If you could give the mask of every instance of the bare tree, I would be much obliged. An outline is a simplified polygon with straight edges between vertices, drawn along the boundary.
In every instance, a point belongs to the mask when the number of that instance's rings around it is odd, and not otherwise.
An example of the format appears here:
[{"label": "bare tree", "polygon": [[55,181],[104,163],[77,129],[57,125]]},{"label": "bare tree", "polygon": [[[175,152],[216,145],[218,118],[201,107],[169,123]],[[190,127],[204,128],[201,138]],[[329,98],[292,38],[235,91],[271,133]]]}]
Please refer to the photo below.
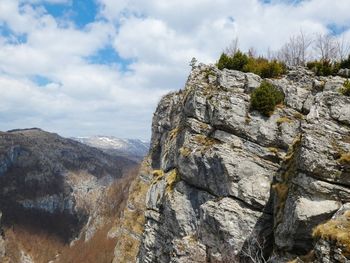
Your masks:
[{"label": "bare tree", "polygon": [[350,50],[350,45],[349,41],[345,39],[344,34],[340,39],[336,40],[337,54],[337,55],[340,60],[344,60],[345,59],[349,56]]},{"label": "bare tree", "polygon": [[266,52],[266,58],[269,60],[273,60],[277,59],[276,57],[276,53],[274,51],[273,52],[269,46]]},{"label": "bare tree", "polygon": [[310,35],[306,35],[301,29],[298,37],[297,38],[297,42],[299,42],[299,49],[300,59],[301,65],[305,65],[306,61],[307,61],[309,56],[308,51],[309,48],[313,42],[313,40],[311,36]]},{"label": "bare tree", "polygon": [[243,257],[243,262],[258,263],[269,263],[274,262],[275,256],[276,255],[271,255],[271,256],[267,258],[264,253],[265,248],[266,244],[266,239],[264,238],[259,238],[255,236],[247,240],[245,245],[241,252]]},{"label": "bare tree", "polygon": [[239,50],[238,45],[239,47],[239,41],[238,37],[235,37],[229,45],[224,51],[227,55],[232,56],[236,54]]},{"label": "bare tree", "polygon": [[307,61],[309,56],[308,52],[309,48],[313,42],[311,37],[310,36],[305,34],[302,30],[300,30],[300,34],[291,36],[288,42],[282,46],[277,55],[278,59],[290,66],[301,66],[305,65],[306,61]]},{"label": "bare tree", "polygon": [[250,47],[248,51],[248,56],[251,57],[257,57],[257,51],[254,47]]},{"label": "bare tree", "polygon": [[323,34],[317,34],[316,36],[314,48],[316,52],[316,54],[321,60],[326,61],[335,61],[337,58],[337,45],[336,41],[334,37],[328,34],[327,35]]}]

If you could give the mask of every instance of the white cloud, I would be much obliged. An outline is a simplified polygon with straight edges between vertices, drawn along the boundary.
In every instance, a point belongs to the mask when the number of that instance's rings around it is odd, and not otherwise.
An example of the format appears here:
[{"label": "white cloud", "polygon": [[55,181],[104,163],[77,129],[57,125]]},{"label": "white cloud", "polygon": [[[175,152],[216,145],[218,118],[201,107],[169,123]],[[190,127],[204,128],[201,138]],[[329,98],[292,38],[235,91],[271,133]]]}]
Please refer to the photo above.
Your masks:
[{"label": "white cloud", "polygon": [[[51,16],[41,4],[46,3],[72,5],[71,0],[0,0],[0,25],[9,28],[9,34],[0,35],[0,129],[37,126],[69,136],[92,134],[112,134],[123,137],[148,137],[150,133],[150,121],[157,102],[162,94],[183,87],[189,70],[188,63],[193,56],[204,62],[214,62],[222,51],[235,36],[239,36],[241,48],[245,50],[254,45],[260,52],[265,52],[268,47],[275,49],[281,46],[291,34],[296,33],[301,29],[305,32],[327,32],[327,25],[332,24],[347,26],[350,22],[347,10],[350,10],[350,0],[311,0],[292,5],[277,0],[270,4],[265,4],[257,0],[240,1],[236,0],[178,0],[174,1],[152,0],[97,0],[100,5],[99,13],[96,20],[82,28],[77,28],[71,20]],[[132,61],[128,66],[128,71],[120,70],[126,65],[95,63],[89,59],[107,46],[112,46],[121,58]],[[38,76],[48,80],[40,85],[32,79]],[[343,34],[350,40],[350,30]]]}]

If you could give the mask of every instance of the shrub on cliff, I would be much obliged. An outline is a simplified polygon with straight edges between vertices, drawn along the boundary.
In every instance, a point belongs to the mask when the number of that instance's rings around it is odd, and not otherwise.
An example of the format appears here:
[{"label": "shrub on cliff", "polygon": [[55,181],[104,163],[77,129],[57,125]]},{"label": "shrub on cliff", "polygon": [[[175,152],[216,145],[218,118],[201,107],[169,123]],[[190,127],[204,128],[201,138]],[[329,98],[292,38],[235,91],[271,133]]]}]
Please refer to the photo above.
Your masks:
[{"label": "shrub on cliff", "polygon": [[244,66],[248,63],[248,56],[241,52],[242,51],[238,51],[232,56],[230,56],[224,53],[223,52],[217,64],[218,68],[221,70],[225,68],[233,70],[238,70],[242,71]]},{"label": "shrub on cliff", "polygon": [[344,68],[350,69],[350,56],[346,59],[344,59],[339,62],[339,61],[332,62],[328,60],[320,60],[312,61],[307,63],[307,67],[314,72],[318,76],[329,76],[333,75],[334,76],[339,74],[339,70],[342,69],[346,69]]},{"label": "shrub on cliff", "polygon": [[340,64],[336,62],[332,62],[328,60],[321,60],[319,61],[315,61],[309,62],[307,63],[307,67],[314,72],[318,76],[325,76],[336,75],[338,72],[340,68]]},{"label": "shrub on cliff", "polygon": [[275,60],[271,61],[262,57],[255,58],[251,56],[249,57],[245,54],[238,50],[232,57],[224,53],[221,55],[217,65],[220,70],[224,69],[224,68],[233,70],[237,70],[245,72],[251,72],[256,74],[264,78],[270,78],[277,77],[281,75],[286,72],[286,68],[284,64]]},{"label": "shrub on cliff", "polygon": [[350,69],[350,54],[347,59],[343,59],[340,63],[340,68],[346,68]]},{"label": "shrub on cliff", "polygon": [[350,81],[348,80],[346,80],[343,85],[343,86],[340,90],[341,93],[346,96],[350,96]]},{"label": "shrub on cliff", "polygon": [[256,89],[251,93],[251,110],[256,110],[260,112],[262,114],[266,116],[270,116],[273,112],[275,108],[276,105],[282,103],[284,99],[284,94],[271,84],[265,81]]},{"label": "shrub on cliff", "polygon": [[271,61],[261,57],[258,58],[250,57],[247,64],[244,66],[243,71],[246,72],[251,72],[256,74],[262,77],[263,78],[272,78],[280,76],[286,72],[286,68],[284,64],[275,60]]}]

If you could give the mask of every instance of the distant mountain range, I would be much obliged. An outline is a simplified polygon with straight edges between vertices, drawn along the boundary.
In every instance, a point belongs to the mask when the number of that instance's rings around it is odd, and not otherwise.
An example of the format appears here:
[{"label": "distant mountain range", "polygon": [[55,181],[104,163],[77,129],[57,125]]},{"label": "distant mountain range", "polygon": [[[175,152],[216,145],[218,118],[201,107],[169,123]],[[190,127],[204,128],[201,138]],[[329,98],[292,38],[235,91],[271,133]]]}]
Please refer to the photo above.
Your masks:
[{"label": "distant mountain range", "polygon": [[70,139],[72,139],[93,147],[100,149],[105,152],[117,156],[121,156],[137,161],[141,161],[148,152],[149,148],[149,142],[136,139],[123,139],[112,136],[91,136],[89,137],[75,137]]},{"label": "distant mountain range", "polygon": [[[30,223],[39,227],[38,222],[44,223],[64,239],[68,240],[77,234],[85,223],[90,214],[90,209],[79,207],[79,200],[84,199],[87,194],[109,186],[115,181],[123,177],[131,169],[136,166],[136,162],[121,156],[113,156],[95,148],[71,139],[64,138],[56,134],[47,132],[37,128],[14,130],[6,132],[0,132],[0,210],[3,214],[3,220],[5,224],[10,225],[17,224],[21,225]],[[55,220],[57,216],[61,220]]]},{"label": "distant mountain range", "polygon": [[[124,156],[109,154],[99,149],[69,138],[62,137],[57,134],[44,131],[38,128],[18,129],[5,132],[0,131],[0,262],[16,263],[23,262],[37,263],[42,262],[71,263],[84,262],[112,262],[114,247],[117,241],[106,236],[108,231],[126,204],[127,191],[138,166],[136,162]],[[88,254],[82,253],[85,242],[90,244]],[[130,146],[120,143],[119,150]],[[107,251],[99,248],[108,246],[112,247]],[[99,247],[93,250],[94,257],[91,253],[90,247]],[[108,148],[106,144],[99,144]],[[102,258],[107,261],[98,260]]]}]

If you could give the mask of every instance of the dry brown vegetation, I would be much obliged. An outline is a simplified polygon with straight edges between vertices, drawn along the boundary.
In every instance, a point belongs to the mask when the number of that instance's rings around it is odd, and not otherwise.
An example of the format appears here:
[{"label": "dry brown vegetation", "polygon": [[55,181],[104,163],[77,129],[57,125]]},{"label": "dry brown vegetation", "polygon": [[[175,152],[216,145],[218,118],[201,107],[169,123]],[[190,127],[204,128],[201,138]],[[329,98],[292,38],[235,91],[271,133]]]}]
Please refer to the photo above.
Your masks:
[{"label": "dry brown vegetation", "polygon": [[55,259],[56,255],[59,255],[54,262],[59,263],[112,263],[114,248],[117,242],[116,239],[107,238],[107,234],[112,225],[110,222],[98,230],[90,240],[86,242],[79,240],[71,247],[55,237],[44,232],[36,232],[20,227],[14,229],[7,229],[5,232],[7,242],[6,249],[7,256],[10,260],[9,263],[16,263],[20,262],[20,251],[22,250],[32,258],[35,263],[46,263],[51,260]]},{"label": "dry brown vegetation", "polygon": [[116,244],[116,239],[108,238],[107,234],[112,225],[113,224],[109,223],[99,229],[89,241],[85,242],[82,240],[76,241],[73,247],[65,246],[60,255],[59,260],[55,261],[58,263],[101,263],[111,263],[113,259],[114,255],[114,248]]},{"label": "dry brown vegetation", "polygon": [[301,120],[302,120],[306,117],[304,115],[298,112],[296,112],[293,114],[294,118]]},{"label": "dry brown vegetation", "polygon": [[214,145],[216,142],[217,144],[217,140],[206,136],[204,135],[199,134],[194,137],[194,141],[198,142],[197,143],[206,147],[210,147]]},{"label": "dry brown vegetation", "polygon": [[129,189],[132,183],[137,176],[140,167],[136,167],[128,171],[126,176],[114,182],[107,190],[103,209],[104,213],[103,216],[110,218],[119,218],[122,214],[129,196]]},{"label": "dry brown vegetation", "polygon": [[287,184],[283,183],[277,183],[273,185],[272,188],[275,192],[277,196],[277,204],[276,208],[277,214],[276,219],[277,217],[277,222],[279,222],[282,220],[282,216],[284,209],[287,197],[288,197],[289,188]]},{"label": "dry brown vegetation", "polygon": [[35,263],[46,263],[56,258],[55,263],[111,263],[114,256],[114,249],[117,243],[116,238],[108,238],[107,234],[112,227],[117,224],[125,208],[128,197],[128,190],[138,171],[138,167],[129,171],[127,175],[119,179],[106,189],[106,192],[102,203],[104,207],[100,207],[101,216],[105,218],[105,224],[95,232],[91,239],[85,242],[83,237],[75,242],[73,246],[71,246],[55,235],[36,228],[31,228],[28,226],[21,226],[17,225],[5,228],[6,250],[7,263],[16,263],[20,262],[21,252],[22,251],[31,256]]},{"label": "dry brown vegetation", "polygon": [[341,154],[341,155],[339,159],[339,163],[344,165],[346,164],[350,164],[350,153],[345,153]]},{"label": "dry brown vegetation", "polygon": [[179,127],[178,127],[174,128],[174,129],[170,131],[169,136],[170,140],[172,140],[176,138],[177,138],[178,134],[181,132],[181,128]]},{"label": "dry brown vegetation", "polygon": [[[140,245],[140,240],[139,238],[143,232],[144,228],[145,219],[144,212],[146,208],[144,200],[151,183],[139,176],[133,182],[130,188],[128,201],[128,204],[125,209],[123,216],[116,226],[119,230],[118,232],[116,249],[115,251],[119,262],[134,262]],[[159,175],[162,179],[164,173],[160,170],[152,170],[148,161],[147,160],[141,165],[140,174],[150,178],[152,174],[156,179]]]},{"label": "dry brown vegetation", "polygon": [[290,146],[282,164],[283,169],[281,175],[280,182],[276,183],[277,184],[272,185],[272,188],[275,192],[277,200],[276,208],[276,225],[282,222],[285,204],[287,200],[288,196],[290,182],[291,178],[295,175],[296,169],[296,163],[295,154],[300,144],[302,138],[299,134]]},{"label": "dry brown vegetation", "polygon": [[279,125],[281,125],[283,123],[291,123],[292,121],[290,118],[286,117],[279,117],[281,118],[277,119],[276,123]]},{"label": "dry brown vegetation", "polygon": [[181,147],[180,150],[179,149],[181,155],[185,157],[188,157],[191,153],[191,149],[187,147]]},{"label": "dry brown vegetation", "polygon": [[220,144],[220,141],[214,138],[213,138],[198,134],[199,135],[194,136],[194,141],[201,146],[200,152],[203,154],[213,147],[217,144]]},{"label": "dry brown vegetation", "polygon": [[152,182],[152,184],[154,184],[161,180],[164,176],[164,171],[162,170],[154,170],[152,173],[153,177]]},{"label": "dry brown vegetation", "polygon": [[343,213],[345,214],[337,219],[330,220],[323,224],[317,226],[313,231],[313,236],[316,240],[321,238],[326,240],[335,242],[339,246],[344,247],[345,252],[350,256],[350,211],[346,211],[348,212]]},{"label": "dry brown vegetation", "polygon": [[5,229],[6,247],[6,256],[11,260],[8,262],[15,263],[20,262],[21,252],[22,251],[26,252],[26,254],[29,254],[36,263],[46,263],[54,258],[56,254],[60,253],[65,245],[63,241],[55,236],[51,234],[46,233],[43,231],[38,231],[38,229],[30,229],[27,227],[15,226]]},{"label": "dry brown vegetation", "polygon": [[177,169],[174,169],[167,175],[166,180],[167,184],[166,189],[168,193],[173,191],[174,188],[177,182],[179,182],[181,180],[179,172],[178,173]]}]

